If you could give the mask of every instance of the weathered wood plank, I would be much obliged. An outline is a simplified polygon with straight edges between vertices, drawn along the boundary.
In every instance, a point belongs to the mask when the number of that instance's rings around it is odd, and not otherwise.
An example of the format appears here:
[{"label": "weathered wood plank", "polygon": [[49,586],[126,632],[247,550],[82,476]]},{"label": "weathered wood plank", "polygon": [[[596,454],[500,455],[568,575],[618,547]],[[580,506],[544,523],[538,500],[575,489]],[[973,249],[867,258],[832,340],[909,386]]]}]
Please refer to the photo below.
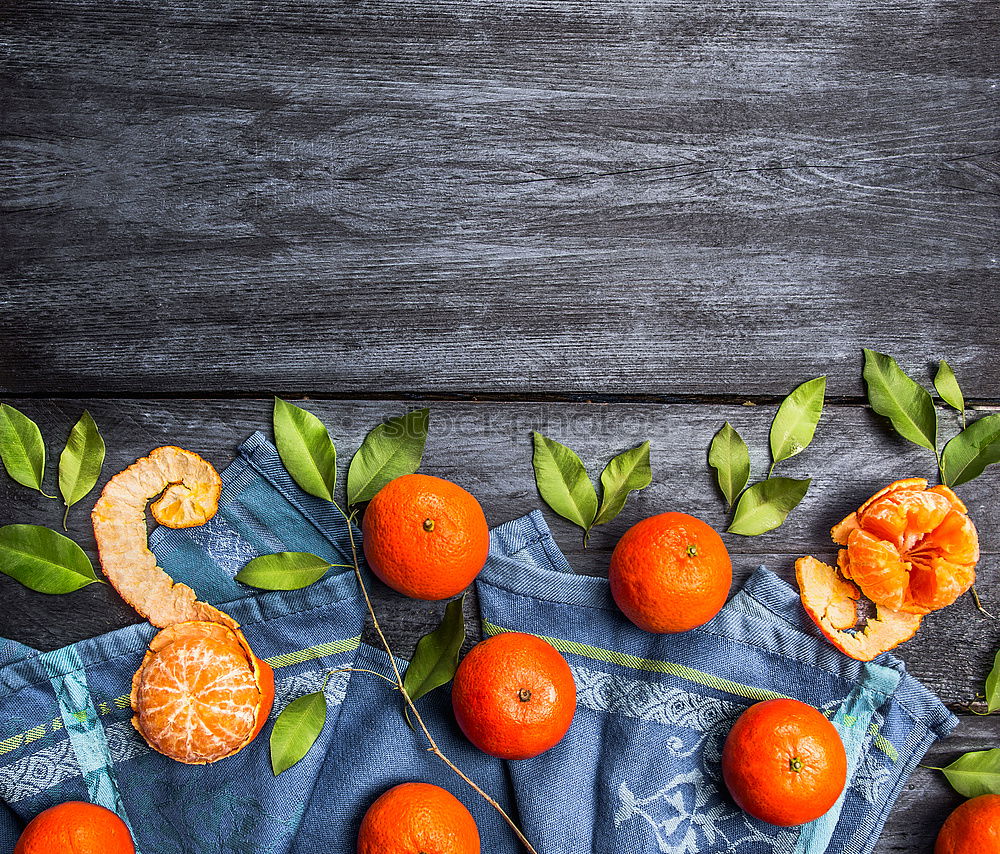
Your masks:
[{"label": "weathered wood plank", "polygon": [[[876,848],[878,854],[931,854],[938,831],[950,812],[965,799],[953,791],[939,771],[918,767],[913,773],[890,815],[883,834]],[[961,724],[949,738],[936,744],[924,760],[923,765],[943,767],[968,751],[997,747],[1000,740],[1000,727],[997,716],[979,717],[968,715],[962,717]]]},{"label": "weathered wood plank", "polygon": [[513,10],[485,0],[382,3],[199,4],[189,0],[111,4],[38,1],[6,4],[0,20],[0,178],[3,297],[0,301],[0,391],[52,393],[283,389],[338,394],[374,393],[779,394],[809,376],[828,371],[833,395],[860,395],[860,346],[890,350],[923,376],[940,355],[952,359],[973,397],[996,400],[1000,383],[995,297],[998,224],[997,8],[987,0],[912,0],[887,8],[867,2],[781,2],[721,8],[709,2],[528,2]]},{"label": "weathered wood plank", "polygon": [[[696,407],[688,405],[508,404],[442,403],[433,405],[424,470],[461,482],[480,498],[492,525],[542,505],[534,490],[529,431],[539,429],[576,447],[595,476],[611,454],[649,437],[653,444],[654,484],[630,501],[619,520],[594,534],[586,551],[573,527],[548,513],[554,534],[578,571],[604,575],[610,550],[626,527],[644,516],[669,509],[691,511],[719,527],[726,516],[705,461],[708,441],[725,418],[739,427],[753,447],[756,473],[765,469],[767,431],[773,407]],[[812,446],[787,464],[788,473],[817,476],[811,493],[782,529],[760,538],[726,537],[740,581],[762,561],[789,579],[793,557],[810,550],[832,557],[827,530],[840,516],[889,479],[910,474],[933,475],[933,459],[887,434],[867,412],[854,407],[829,407]],[[85,406],[94,414],[108,442],[106,478],[158,444],[175,443],[200,451],[220,468],[230,460],[234,447],[253,429],[269,429],[269,401],[7,400],[40,422],[53,459],[70,427]],[[928,619],[917,638],[899,650],[909,668],[957,709],[975,697],[1000,641],[998,625],[976,612],[967,598]],[[0,633],[48,649],[136,621],[136,617],[107,587],[90,587],[69,596],[49,597],[33,593],[0,575]],[[877,848],[878,854],[930,852],[936,832],[949,810],[959,802],[937,773],[918,769],[900,800]],[[324,418],[336,439],[344,465],[367,431],[384,416],[399,413],[414,405],[405,401],[355,402],[322,401],[304,404]],[[378,584],[373,595],[384,626],[397,652],[409,656],[417,637],[438,619],[443,605],[404,599]],[[961,489],[979,525],[987,552],[979,568],[986,603],[997,609],[1000,525],[993,500],[996,472]],[[3,476],[0,480],[0,523],[24,521],[57,525],[59,508]],[[966,750],[997,745],[997,720],[964,715],[958,734],[936,748],[927,763],[944,765]],[[71,534],[94,554],[87,517],[93,498],[83,501],[70,515]]]}]

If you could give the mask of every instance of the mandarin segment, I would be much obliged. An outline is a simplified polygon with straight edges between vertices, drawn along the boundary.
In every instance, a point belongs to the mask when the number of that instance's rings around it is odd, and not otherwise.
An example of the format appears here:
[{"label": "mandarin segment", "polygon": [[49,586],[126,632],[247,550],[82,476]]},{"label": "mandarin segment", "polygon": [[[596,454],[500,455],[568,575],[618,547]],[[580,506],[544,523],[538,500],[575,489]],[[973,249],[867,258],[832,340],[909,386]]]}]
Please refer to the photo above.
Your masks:
[{"label": "mandarin segment", "polygon": [[908,479],[890,485],[863,504],[857,513],[857,527],[849,532],[846,542],[846,557],[839,562],[847,574],[873,602],[889,609],[915,614],[925,614],[951,604],[973,584],[979,555],[978,535],[962,501],[947,487],[926,488],[926,480]]}]

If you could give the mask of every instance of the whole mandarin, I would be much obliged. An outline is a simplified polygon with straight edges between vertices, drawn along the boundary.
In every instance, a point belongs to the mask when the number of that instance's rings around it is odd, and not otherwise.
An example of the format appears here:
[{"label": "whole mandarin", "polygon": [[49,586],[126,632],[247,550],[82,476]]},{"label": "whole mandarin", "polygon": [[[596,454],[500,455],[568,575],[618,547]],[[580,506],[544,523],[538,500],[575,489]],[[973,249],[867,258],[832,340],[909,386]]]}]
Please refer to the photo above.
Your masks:
[{"label": "whole mandarin", "polygon": [[70,801],[52,807],[41,812],[25,827],[14,849],[14,854],[135,854],[134,844],[127,826],[119,816],[104,807],[86,802]]},{"label": "whole mandarin", "polygon": [[410,474],[393,479],[372,498],[363,516],[363,547],[366,559],[375,574],[386,584],[403,595],[424,600],[439,600],[452,597],[468,587],[484,566],[489,551],[489,532],[485,516],[478,501],[462,487],[443,479],[423,474]]},{"label": "whole mandarin", "polygon": [[452,703],[457,722],[471,742],[486,753],[500,758],[516,760],[534,757],[554,746],[564,737],[571,724],[576,709],[576,686],[572,672],[562,655],[547,642],[533,635],[516,632],[504,632],[479,643],[467,654],[458,667],[452,687]]},{"label": "whole mandarin", "polygon": [[638,627],[653,633],[677,633],[700,626],[715,616],[725,603],[732,583],[732,568],[729,554],[719,534],[707,524],[689,514],[670,512],[650,517],[634,525],[621,537],[611,557],[609,578],[612,596],[620,609]]}]

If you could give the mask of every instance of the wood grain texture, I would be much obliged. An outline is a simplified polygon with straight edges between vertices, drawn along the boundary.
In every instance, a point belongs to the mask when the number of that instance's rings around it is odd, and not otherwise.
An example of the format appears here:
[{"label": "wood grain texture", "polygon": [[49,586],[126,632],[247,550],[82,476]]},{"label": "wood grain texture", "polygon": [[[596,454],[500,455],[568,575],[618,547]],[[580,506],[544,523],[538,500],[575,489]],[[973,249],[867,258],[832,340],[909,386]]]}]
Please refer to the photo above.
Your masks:
[{"label": "wood grain texture", "polygon": [[980,310],[997,292],[999,89],[997,85],[998,11],[992,0],[912,0],[887,7],[861,0],[725,4],[660,0],[533,0],[515,8],[489,1],[248,3],[244,0],[107,3],[1,0],[0,5],[0,339],[0,392],[47,394],[282,390],[332,394],[777,395],[807,377],[829,372],[831,395],[859,396],[861,346],[888,350],[926,380],[931,361],[947,355],[973,398],[995,401],[1000,380],[997,313]]},{"label": "wood grain texture", "polygon": [[[462,483],[481,499],[491,526],[540,507],[531,469],[531,430],[538,429],[577,448],[594,478],[611,455],[648,437],[652,444],[653,484],[630,499],[618,520],[595,531],[586,550],[577,529],[545,510],[553,534],[577,571],[605,575],[610,552],[623,530],[642,517],[674,508],[693,513],[720,527],[727,521],[722,499],[715,490],[706,459],[708,442],[726,418],[739,428],[751,446],[756,476],[766,468],[767,430],[775,407],[697,407],[681,404],[487,404],[444,402],[433,405],[423,470]],[[889,479],[909,475],[933,476],[933,458],[887,433],[869,412],[856,407],[830,406],[809,449],[780,466],[787,474],[817,477],[808,496],[780,530],[755,539],[724,535],[733,557],[737,585],[762,562],[790,580],[794,558],[806,552],[833,558],[828,527]],[[107,440],[108,458],[101,482],[159,444],[173,443],[199,451],[221,469],[232,457],[235,446],[253,430],[270,431],[270,401],[39,400],[5,398],[40,422],[52,460],[84,406],[92,412]],[[931,687],[963,718],[957,735],[936,746],[926,763],[945,765],[966,750],[996,745],[997,720],[963,713],[979,691],[1000,640],[1000,623],[984,618],[967,598],[928,618],[917,637],[898,651],[911,672]],[[0,575],[0,633],[47,650],[137,621],[137,617],[108,587],[91,586],[68,596],[42,596]],[[878,854],[928,852],[941,821],[959,801],[937,773],[918,769],[903,793],[876,850]],[[985,552],[978,572],[986,606],[1000,612],[1000,521],[994,501],[998,471],[993,470],[960,490],[980,528]],[[367,431],[384,417],[404,412],[414,404],[406,401],[304,403],[324,420],[335,438],[343,468]],[[443,604],[409,600],[377,584],[372,597],[391,642],[399,655],[410,656],[417,639],[441,618]],[[59,506],[4,477],[0,478],[0,522],[59,523]],[[70,534],[95,556],[88,517],[96,492],[70,511]],[[477,637],[474,599],[466,604],[471,637]],[[47,482],[52,485],[55,473],[51,462]]]}]

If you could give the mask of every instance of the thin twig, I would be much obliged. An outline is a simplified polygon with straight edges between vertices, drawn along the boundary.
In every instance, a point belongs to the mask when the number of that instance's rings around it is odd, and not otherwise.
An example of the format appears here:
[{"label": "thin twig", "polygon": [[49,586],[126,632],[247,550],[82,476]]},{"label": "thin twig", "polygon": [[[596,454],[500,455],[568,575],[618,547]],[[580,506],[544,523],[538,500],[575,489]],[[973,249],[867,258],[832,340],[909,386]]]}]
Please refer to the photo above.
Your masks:
[{"label": "thin twig", "polygon": [[330,674],[344,672],[359,672],[368,673],[376,676],[388,682],[394,686],[394,688],[398,688],[397,683],[392,679],[376,671],[364,668],[345,667],[347,668],[340,668],[329,671]]},{"label": "thin twig", "polygon": [[349,515],[334,501],[336,508],[346,520],[355,572],[375,629],[388,655],[395,678],[397,687],[430,745],[428,749],[483,798],[498,812],[530,854],[538,854],[521,830],[496,800],[487,793],[445,755],[432,735],[404,686],[404,682],[387,639],[380,625],[361,573],[357,549],[353,533],[353,512]]},{"label": "thin twig", "polygon": [[981,602],[979,595],[974,585],[971,588],[971,592],[976,608],[982,613],[989,618],[994,620],[997,618],[985,609]]}]

